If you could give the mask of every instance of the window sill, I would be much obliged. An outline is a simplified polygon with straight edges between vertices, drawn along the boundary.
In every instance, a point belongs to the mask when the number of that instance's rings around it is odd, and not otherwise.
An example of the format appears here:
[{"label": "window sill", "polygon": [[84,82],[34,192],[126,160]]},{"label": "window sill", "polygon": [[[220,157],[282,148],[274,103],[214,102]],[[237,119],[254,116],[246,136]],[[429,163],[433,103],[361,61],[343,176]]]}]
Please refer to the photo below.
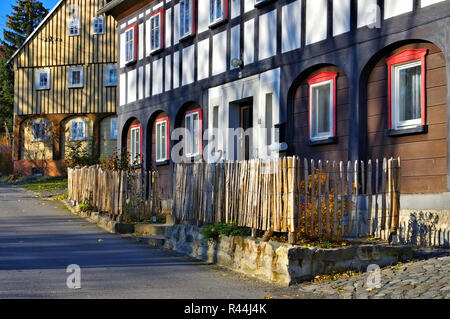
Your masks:
[{"label": "window sill", "polygon": [[125,65],[125,66],[129,67],[127,66],[131,66],[137,63],[137,60],[131,60],[133,61],[126,62]]},{"label": "window sill", "polygon": [[309,146],[318,146],[323,145],[334,144],[338,143],[338,138],[336,137],[332,137],[328,138],[319,140],[310,140],[308,143]]},{"label": "window sill", "polygon": [[428,132],[428,126],[426,125],[421,125],[416,127],[404,129],[398,129],[386,130],[385,132],[385,136],[392,137],[398,137],[412,135],[423,134],[427,134]]},{"label": "window sill", "polygon": [[81,139],[70,139],[70,142],[83,142],[87,141],[87,138],[81,138],[83,139],[79,138]]},{"label": "window sill", "polygon": [[263,0],[257,3],[255,3],[254,7],[257,8],[259,8],[269,3],[273,2],[273,0]]},{"label": "window sill", "polygon": [[151,55],[156,55],[160,53],[164,50],[163,46],[162,48],[156,49],[150,52]]},{"label": "window sill", "polygon": [[117,87],[117,84],[105,84],[105,87]]},{"label": "window sill", "polygon": [[184,42],[190,40],[192,38],[194,38],[195,34],[188,34],[182,37],[180,37],[179,41],[182,42]]},{"label": "window sill", "polygon": [[67,88],[71,89],[81,89],[85,87],[83,86],[71,86]]},{"label": "window sill", "polygon": [[163,166],[166,166],[170,164],[170,161],[169,160],[165,160],[163,161],[159,161],[158,163],[158,161],[154,164],[158,167]]},{"label": "window sill", "polygon": [[223,18],[221,19],[216,21],[209,24],[209,29],[213,29],[218,27],[226,23],[227,21],[228,20]]}]

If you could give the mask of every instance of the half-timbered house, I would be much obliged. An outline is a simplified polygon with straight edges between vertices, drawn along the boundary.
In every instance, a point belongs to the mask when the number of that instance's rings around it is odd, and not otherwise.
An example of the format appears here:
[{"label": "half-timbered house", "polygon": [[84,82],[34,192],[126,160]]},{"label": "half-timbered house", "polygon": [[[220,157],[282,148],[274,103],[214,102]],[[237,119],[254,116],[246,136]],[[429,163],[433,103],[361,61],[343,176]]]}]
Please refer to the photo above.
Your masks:
[{"label": "half-timbered house", "polygon": [[14,67],[15,78],[14,91],[14,168],[16,173],[58,175],[62,173],[63,161],[71,149],[77,148],[79,152],[94,156],[110,156],[115,152],[117,144],[116,91],[117,78],[116,47],[116,23],[113,18],[97,14],[98,9],[104,5],[105,1],[89,0],[61,0],[56,5],[9,61]]},{"label": "half-timbered house", "polygon": [[[204,153],[209,139],[202,134],[208,129],[218,129],[217,150],[223,160],[293,154],[309,158],[327,160],[351,160],[399,156],[403,165],[401,187],[404,194],[428,194],[420,200],[405,196],[415,208],[444,209],[450,198],[449,120],[450,91],[447,84],[450,74],[450,1],[439,0],[142,0],[111,0],[99,12],[112,15],[118,21],[118,123],[121,148],[130,150],[135,162],[141,162],[145,168],[156,167],[166,179],[161,183],[164,194],[170,195],[173,150],[178,140],[174,130],[184,126],[190,133],[190,142],[181,155],[195,160]],[[240,141],[244,146],[239,158],[234,138],[224,130],[253,127],[256,133]]]}]

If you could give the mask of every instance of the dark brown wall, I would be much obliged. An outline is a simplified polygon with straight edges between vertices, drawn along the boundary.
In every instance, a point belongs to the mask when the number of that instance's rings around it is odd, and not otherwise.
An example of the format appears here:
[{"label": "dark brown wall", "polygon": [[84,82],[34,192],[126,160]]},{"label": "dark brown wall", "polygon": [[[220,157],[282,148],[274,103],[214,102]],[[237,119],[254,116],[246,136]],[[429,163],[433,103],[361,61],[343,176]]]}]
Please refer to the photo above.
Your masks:
[{"label": "dark brown wall", "polygon": [[[344,72],[335,66],[323,67],[305,75],[301,80],[299,87],[296,92],[294,100],[294,129],[293,146],[294,154],[301,156],[302,158],[327,160],[334,161],[348,161],[348,106],[349,102],[348,93],[348,81]],[[336,109],[338,143],[334,144],[311,146],[308,145],[309,139],[309,130],[308,123],[309,115],[308,111],[309,101],[309,88],[307,80],[318,73],[323,72],[338,72],[337,85],[337,104]]]},{"label": "dark brown wall", "polygon": [[[375,159],[388,156],[401,157],[402,161],[402,193],[426,193],[443,192],[447,190],[446,184],[447,164],[447,145],[446,134],[447,130],[446,81],[445,56],[435,45],[426,43],[416,43],[403,46],[387,53],[381,58],[371,72],[368,81],[367,103],[368,113],[368,136],[369,158]],[[426,114],[428,129],[428,133],[424,134],[400,137],[386,137],[384,133],[388,126],[388,104],[387,97],[388,91],[386,57],[387,58],[406,49],[429,49],[426,59]]]}]

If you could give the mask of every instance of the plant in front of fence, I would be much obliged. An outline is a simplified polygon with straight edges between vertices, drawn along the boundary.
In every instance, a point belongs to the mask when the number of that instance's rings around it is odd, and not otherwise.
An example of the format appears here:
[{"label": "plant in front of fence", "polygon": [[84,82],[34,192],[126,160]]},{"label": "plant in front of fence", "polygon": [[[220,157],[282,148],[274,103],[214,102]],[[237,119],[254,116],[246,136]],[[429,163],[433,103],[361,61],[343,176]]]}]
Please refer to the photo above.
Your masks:
[{"label": "plant in front of fence", "polygon": [[251,235],[251,229],[244,227],[238,227],[236,223],[232,223],[228,224],[218,222],[213,224],[207,225],[202,228],[200,232],[206,240],[217,240],[220,235],[227,236],[241,236],[246,237]]},{"label": "plant in front of fence", "polygon": [[[300,219],[300,223],[297,234],[298,243],[314,242],[325,243],[319,240],[325,239],[337,242],[340,242],[343,235],[343,209],[346,212],[350,204],[347,199],[339,195],[337,190],[331,187],[327,196],[325,195],[319,196],[319,187],[324,188],[327,183],[327,177],[326,173],[321,173],[316,169],[314,175],[308,175],[308,184],[302,179],[300,189],[306,190],[306,194],[301,195],[311,199],[307,201],[301,201],[301,209],[302,215]],[[336,211],[336,217],[334,215]]]}]

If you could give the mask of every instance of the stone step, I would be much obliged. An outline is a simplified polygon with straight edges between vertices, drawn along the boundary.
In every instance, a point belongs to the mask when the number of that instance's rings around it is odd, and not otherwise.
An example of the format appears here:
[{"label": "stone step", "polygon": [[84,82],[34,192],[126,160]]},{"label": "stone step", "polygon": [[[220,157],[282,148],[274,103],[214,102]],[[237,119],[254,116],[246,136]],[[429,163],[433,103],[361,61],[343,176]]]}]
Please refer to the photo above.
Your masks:
[{"label": "stone step", "polygon": [[166,230],[168,228],[172,226],[173,225],[165,224],[135,224],[134,228],[134,232],[137,233],[143,233],[149,236],[165,236]]}]

